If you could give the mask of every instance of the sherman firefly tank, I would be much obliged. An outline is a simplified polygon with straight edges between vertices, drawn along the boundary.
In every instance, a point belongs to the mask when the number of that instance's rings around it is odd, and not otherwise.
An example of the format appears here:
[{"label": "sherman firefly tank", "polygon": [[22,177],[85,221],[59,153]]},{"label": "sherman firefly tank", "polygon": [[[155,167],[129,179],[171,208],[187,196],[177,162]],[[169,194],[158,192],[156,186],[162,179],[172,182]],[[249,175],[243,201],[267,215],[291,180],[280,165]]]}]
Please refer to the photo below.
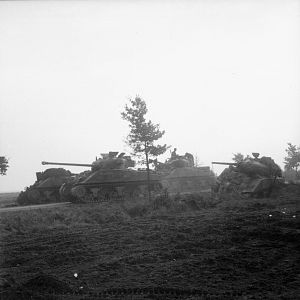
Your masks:
[{"label": "sherman firefly tank", "polygon": [[248,157],[237,163],[217,162],[212,162],[212,164],[227,165],[229,166],[218,176],[215,191],[219,193],[230,192],[235,192],[244,195],[248,195],[256,197],[265,196],[269,196],[274,186],[277,186],[284,182],[280,168],[271,157],[263,157],[259,158],[259,153],[252,153],[253,157],[254,158]]},{"label": "sherman firefly tank", "polygon": [[[60,187],[60,194],[62,199],[80,203],[99,202],[115,200],[121,201],[127,199],[137,199],[147,197],[148,193],[148,189],[147,172],[145,171],[132,169],[136,163],[129,156],[125,156],[125,153],[118,154],[118,152],[109,152],[109,153],[101,154],[102,157],[98,159],[91,164],[62,163],[48,162],[42,162],[43,165],[57,165],[80,166],[86,166],[91,167],[91,169],[69,178],[69,180]],[[150,172],[150,190],[152,194],[159,193],[162,188],[159,175],[154,172]]]},{"label": "sherman firefly tank", "polygon": [[51,168],[41,172],[36,172],[36,182],[25,190],[20,193],[17,199],[17,202],[22,205],[31,204],[38,204],[55,202],[59,202],[61,199],[59,192],[60,187],[65,183],[71,178],[72,174],[71,172],[62,168]]}]

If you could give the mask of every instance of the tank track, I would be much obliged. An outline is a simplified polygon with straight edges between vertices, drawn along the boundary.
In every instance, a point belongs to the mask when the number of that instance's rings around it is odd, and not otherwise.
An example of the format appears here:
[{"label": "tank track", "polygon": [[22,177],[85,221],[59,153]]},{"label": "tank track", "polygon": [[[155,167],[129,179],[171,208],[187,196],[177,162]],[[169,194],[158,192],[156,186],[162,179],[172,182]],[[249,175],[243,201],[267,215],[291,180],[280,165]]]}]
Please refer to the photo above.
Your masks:
[{"label": "tank track", "polygon": [[[144,183],[135,183],[130,185],[123,183],[118,184],[94,185],[83,185],[79,184],[71,188],[72,202],[83,203],[99,203],[115,201],[120,202],[127,200],[140,199],[147,198],[148,192],[147,183],[143,182]],[[151,183],[151,194],[155,195],[159,195],[163,190],[161,185],[159,182]]]}]

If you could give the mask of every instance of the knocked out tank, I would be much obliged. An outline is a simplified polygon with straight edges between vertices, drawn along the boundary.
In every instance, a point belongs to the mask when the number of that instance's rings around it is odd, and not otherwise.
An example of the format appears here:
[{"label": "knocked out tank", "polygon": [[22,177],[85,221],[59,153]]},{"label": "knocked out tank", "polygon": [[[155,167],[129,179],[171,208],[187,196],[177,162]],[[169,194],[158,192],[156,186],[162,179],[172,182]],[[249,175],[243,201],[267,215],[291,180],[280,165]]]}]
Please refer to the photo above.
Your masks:
[{"label": "knocked out tank", "polygon": [[218,176],[215,188],[216,192],[220,193],[229,192],[235,192],[246,195],[250,195],[255,197],[264,196],[269,196],[272,191],[273,187],[277,186],[284,182],[280,168],[271,157],[263,157],[259,158],[259,153],[252,153],[253,157],[254,158],[248,157],[237,163],[215,162],[211,164],[230,165]]},{"label": "knocked out tank", "polygon": [[[133,160],[128,156],[126,156],[122,153],[118,155],[118,152],[110,152],[106,154],[101,154],[102,158],[96,159],[96,161],[91,164],[79,164],[61,163],[43,162],[44,165],[48,164],[70,165],[77,166],[79,165],[91,167],[91,170],[83,172],[71,178],[61,186],[60,191],[61,198],[64,200],[69,200],[73,202],[87,203],[88,202],[98,202],[116,200],[135,199],[147,197],[148,193],[147,172],[145,171],[131,169],[135,164]],[[162,188],[159,175],[153,172],[150,172],[150,190],[152,194],[156,194],[162,190]]]},{"label": "knocked out tank", "polygon": [[61,199],[59,192],[60,187],[65,183],[71,178],[72,174],[71,172],[62,168],[51,168],[41,172],[36,172],[36,182],[32,185],[20,193],[17,199],[17,202],[22,205],[31,204],[38,204],[55,202],[59,202]]}]

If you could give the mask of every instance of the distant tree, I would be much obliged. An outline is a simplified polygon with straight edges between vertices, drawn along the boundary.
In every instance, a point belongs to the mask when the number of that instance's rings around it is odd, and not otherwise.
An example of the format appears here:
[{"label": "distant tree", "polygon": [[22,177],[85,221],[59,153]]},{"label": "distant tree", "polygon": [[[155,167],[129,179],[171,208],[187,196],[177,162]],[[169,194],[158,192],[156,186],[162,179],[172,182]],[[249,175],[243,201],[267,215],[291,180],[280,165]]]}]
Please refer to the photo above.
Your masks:
[{"label": "distant tree", "polygon": [[285,151],[287,152],[287,156],[284,159],[284,165],[285,170],[294,170],[298,177],[298,168],[300,165],[300,147],[292,144],[290,143],[288,143],[288,147]]},{"label": "distant tree", "polygon": [[232,154],[234,155],[232,159],[234,162],[238,163],[247,159],[248,159],[252,158],[248,155],[244,156],[244,155],[240,153],[235,153],[237,154]]},{"label": "distant tree", "polygon": [[199,166],[203,165],[201,161],[200,161],[198,156],[196,153],[194,156],[194,166],[197,167],[201,167]]},{"label": "distant tree", "polygon": [[121,114],[123,119],[129,122],[130,132],[127,138],[127,143],[133,150],[135,156],[145,158],[141,161],[146,164],[147,171],[148,187],[148,194],[150,200],[150,170],[149,168],[150,158],[155,158],[160,155],[166,152],[169,147],[166,144],[162,145],[155,145],[155,142],[161,138],[165,134],[165,130],[160,130],[159,124],[153,124],[150,120],[146,122],[145,116],[148,110],[145,101],[138,96],[136,96],[134,100],[130,99],[130,104],[125,106],[125,110]]},{"label": "distant tree", "polygon": [[245,159],[244,155],[240,153],[235,153],[237,154],[232,154],[234,155],[232,159],[234,162],[238,163],[244,160]]},{"label": "distant tree", "polygon": [[0,175],[6,175],[7,170],[9,166],[8,163],[8,159],[6,157],[2,156],[0,156]]}]

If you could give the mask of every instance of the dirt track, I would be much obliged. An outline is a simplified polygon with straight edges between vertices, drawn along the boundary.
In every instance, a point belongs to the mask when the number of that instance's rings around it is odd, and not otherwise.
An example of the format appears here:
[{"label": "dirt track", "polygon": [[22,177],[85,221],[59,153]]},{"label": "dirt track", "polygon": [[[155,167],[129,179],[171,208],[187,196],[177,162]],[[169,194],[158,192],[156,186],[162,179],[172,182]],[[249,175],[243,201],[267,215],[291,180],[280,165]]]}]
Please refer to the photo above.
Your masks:
[{"label": "dirt track", "polygon": [[0,213],[3,212],[11,212],[25,210],[39,209],[52,208],[56,207],[65,206],[71,204],[70,202],[62,202],[58,203],[42,204],[36,205],[18,206],[2,208],[0,208]]},{"label": "dirt track", "polygon": [[[49,230],[35,233],[5,236],[2,241],[3,245],[1,264],[1,275],[8,285],[20,285],[25,284],[39,274],[46,274],[66,284],[65,292],[69,291],[82,293],[81,300],[89,291],[95,294],[118,289],[124,293],[120,299],[124,299],[126,289],[148,289],[159,288],[165,291],[171,288],[180,291],[198,290],[198,296],[178,296],[178,299],[199,299],[199,295],[208,295],[212,298],[225,299],[295,299],[300,292],[299,245],[300,236],[299,211],[281,211],[276,209],[270,210],[260,206],[238,211],[212,209],[199,211],[194,213],[137,218],[127,222],[112,222],[105,224],[79,227],[72,229]],[[156,299],[166,299],[167,295],[154,298]],[[143,299],[153,299],[144,295]],[[77,273],[78,277],[73,276]]]}]

